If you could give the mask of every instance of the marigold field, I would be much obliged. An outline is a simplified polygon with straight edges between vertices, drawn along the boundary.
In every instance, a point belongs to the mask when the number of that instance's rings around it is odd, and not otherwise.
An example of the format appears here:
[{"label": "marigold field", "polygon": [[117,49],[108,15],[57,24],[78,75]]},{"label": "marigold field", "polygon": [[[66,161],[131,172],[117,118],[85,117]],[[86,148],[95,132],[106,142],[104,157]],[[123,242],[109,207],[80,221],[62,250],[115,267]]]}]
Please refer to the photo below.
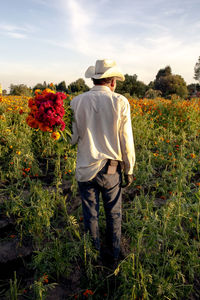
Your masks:
[{"label": "marigold field", "polygon": [[[75,172],[76,148],[69,145],[68,130],[70,126],[70,111],[69,106],[71,95],[64,100],[66,129],[59,135],[52,136],[52,132],[45,132],[29,127],[26,122],[29,111],[27,97],[7,96],[0,97],[0,225],[2,220],[12,224],[9,230],[0,228],[1,236],[1,245],[15,241],[17,257],[9,266],[10,271],[3,271],[2,266],[6,266],[8,262],[3,261],[0,250],[1,279],[0,284],[0,299],[101,299],[123,300],[138,299],[200,299],[200,293],[200,134],[200,99],[185,100],[173,98],[169,100],[160,98],[154,99],[130,99],[132,121],[136,152],[136,164],[134,170],[134,183],[127,189],[123,190],[122,248],[124,256],[115,270],[102,266],[88,236],[83,236],[83,223],[81,203],[74,174]],[[100,209],[100,232],[102,241],[104,241],[105,217],[102,203]],[[24,247],[31,249],[27,255],[22,255],[18,250]]]}]

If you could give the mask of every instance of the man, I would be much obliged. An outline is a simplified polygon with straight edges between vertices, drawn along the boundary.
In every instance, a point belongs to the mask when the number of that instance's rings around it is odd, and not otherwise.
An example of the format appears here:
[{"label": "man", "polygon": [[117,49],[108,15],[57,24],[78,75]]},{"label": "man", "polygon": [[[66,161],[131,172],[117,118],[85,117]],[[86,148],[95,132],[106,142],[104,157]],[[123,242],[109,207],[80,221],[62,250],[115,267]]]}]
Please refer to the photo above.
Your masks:
[{"label": "man", "polygon": [[130,106],[128,100],[123,96],[114,92],[117,80],[125,81],[124,75],[113,60],[104,59],[106,60],[97,60],[95,65],[88,68],[84,76],[93,80],[94,86],[91,90],[77,96],[71,101],[71,105],[74,115],[72,144],[78,143],[76,171],[76,178],[78,182],[82,203],[85,231],[90,233],[96,250],[100,250],[99,229],[98,221],[99,215],[99,195],[102,194],[103,203],[106,217],[106,235],[107,241],[110,251],[110,259],[116,262],[119,256],[120,248],[122,211],[121,213],[122,185],[122,163],[126,187],[133,182],[133,169],[135,162],[135,153],[131,122],[130,113]]}]

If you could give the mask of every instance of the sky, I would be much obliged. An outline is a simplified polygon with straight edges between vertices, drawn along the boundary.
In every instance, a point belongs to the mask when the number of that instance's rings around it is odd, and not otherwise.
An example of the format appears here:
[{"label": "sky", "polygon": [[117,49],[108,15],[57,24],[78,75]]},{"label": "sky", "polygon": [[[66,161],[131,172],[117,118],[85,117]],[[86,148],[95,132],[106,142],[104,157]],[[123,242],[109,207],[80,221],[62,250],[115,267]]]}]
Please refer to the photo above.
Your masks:
[{"label": "sky", "polygon": [[96,60],[105,58],[114,59],[120,67],[124,74],[137,75],[139,80],[147,84],[155,79],[158,70],[170,65],[173,73],[181,75],[188,84],[195,82],[194,78],[194,67],[200,55],[200,0],[92,0],[0,0],[0,83],[4,89],[9,89],[10,84],[25,84],[32,87],[38,83],[48,82],[56,84],[64,80],[67,85],[79,78],[83,78],[87,84],[91,87],[91,80],[84,77],[85,72],[88,67],[95,64]]}]

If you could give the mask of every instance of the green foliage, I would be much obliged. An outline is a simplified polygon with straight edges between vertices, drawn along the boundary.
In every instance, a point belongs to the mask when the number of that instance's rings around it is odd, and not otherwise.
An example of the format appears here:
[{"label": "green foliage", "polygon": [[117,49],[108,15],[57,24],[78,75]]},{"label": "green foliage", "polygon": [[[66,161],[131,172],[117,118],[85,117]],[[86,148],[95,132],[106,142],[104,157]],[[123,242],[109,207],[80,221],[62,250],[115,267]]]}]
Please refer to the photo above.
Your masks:
[{"label": "green foliage", "polygon": [[194,72],[194,79],[199,81],[200,84],[200,55],[196,64],[195,63]]},{"label": "green foliage", "polygon": [[[200,125],[199,102],[185,101],[173,96],[171,101],[158,99],[130,101],[137,160],[134,170],[134,182],[129,189],[123,191],[123,199],[122,246],[125,251],[125,257],[114,270],[99,264],[98,254],[92,247],[89,237],[83,234],[83,225],[81,206],[75,202],[79,199],[75,177],[76,148],[70,146],[65,131],[58,141],[51,140],[49,132],[44,133],[30,128],[25,122],[26,114],[19,114],[9,111],[0,103],[1,120],[0,125],[0,178],[1,214],[14,219],[16,234],[21,244],[25,236],[33,242],[34,252],[30,266],[35,278],[25,287],[27,291],[26,299],[45,299],[55,284],[47,282],[46,273],[51,281],[59,283],[72,282],[72,287],[76,285],[75,294],[71,293],[71,298],[84,299],[84,290],[91,289],[93,294],[88,296],[94,300],[109,299],[113,300],[124,299],[199,299],[198,279],[200,275],[199,260],[200,235],[199,231],[200,203],[199,181],[200,165],[199,161]],[[16,276],[7,283],[7,295],[13,299],[22,294],[22,284]],[[105,237],[105,218],[102,212],[104,206],[101,202],[100,211],[100,236]],[[69,108],[70,97],[65,101],[65,122],[72,117]],[[74,283],[73,280],[76,276],[80,278]]]},{"label": "green foliage", "polygon": [[150,88],[146,91],[145,96],[146,97],[150,99],[154,99],[160,96],[162,95],[160,94],[162,94],[160,90],[155,90],[151,88]]},{"label": "green foliage", "polygon": [[39,83],[37,84],[33,87],[33,91],[37,90],[38,89],[42,91],[43,90],[47,88],[46,82],[43,84]]},{"label": "green foliage", "polygon": [[146,87],[146,85],[142,82],[137,80],[137,75],[131,75],[125,74],[125,80],[124,82],[120,81],[117,82],[116,92],[124,95],[127,93],[131,96],[142,97],[145,95]]},{"label": "green foliage", "polygon": [[196,83],[198,84],[193,83],[191,84],[190,84],[187,86],[189,95],[189,96],[193,97],[191,96],[195,97],[197,92],[200,92],[200,84]]},{"label": "green foliage", "polygon": [[172,71],[170,66],[166,66],[164,69],[160,69],[157,74],[156,77],[156,81],[158,81],[160,77],[164,77],[167,76],[172,75]]},{"label": "green foliage", "polygon": [[32,94],[32,89],[23,84],[16,85],[12,84],[10,86],[10,95],[25,96],[31,96]]},{"label": "green foliage", "polygon": [[72,83],[68,85],[68,89],[69,93],[76,93],[85,92],[89,90],[89,88],[86,84],[84,80],[81,78],[77,79],[74,83],[73,81]]},{"label": "green foliage", "polygon": [[68,89],[67,89],[65,81],[64,81],[60,82],[60,83],[56,85],[56,91],[61,92],[63,92],[68,93]]},{"label": "green foliage", "polygon": [[162,92],[162,96],[164,97],[168,97],[173,94],[176,94],[181,97],[184,98],[188,96],[188,93],[187,86],[183,78],[179,75],[174,75],[171,73],[171,69],[169,66],[164,69],[159,70],[159,72],[157,73],[154,86],[155,86],[155,89],[159,90]]}]

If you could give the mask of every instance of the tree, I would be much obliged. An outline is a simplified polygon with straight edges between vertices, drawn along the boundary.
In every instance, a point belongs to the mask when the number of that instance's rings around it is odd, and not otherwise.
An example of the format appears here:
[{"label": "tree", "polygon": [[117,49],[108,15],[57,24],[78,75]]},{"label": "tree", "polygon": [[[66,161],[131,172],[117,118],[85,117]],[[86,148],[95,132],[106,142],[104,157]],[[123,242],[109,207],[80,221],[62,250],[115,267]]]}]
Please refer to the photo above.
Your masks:
[{"label": "tree", "polygon": [[158,79],[164,76],[172,75],[172,71],[170,66],[166,66],[164,69],[160,69],[157,74],[156,77],[156,81],[160,80]]},{"label": "tree", "polygon": [[189,95],[189,97],[196,97],[198,93],[199,95],[200,91],[200,84],[192,83],[193,84],[189,84],[187,87]]},{"label": "tree", "polygon": [[42,83],[44,84],[38,83],[33,87],[33,91],[37,90],[38,89],[42,91],[47,88],[46,82]]},{"label": "tree", "polygon": [[57,86],[56,84],[56,90],[60,92],[66,92],[67,94],[68,90],[69,89],[67,89],[65,81],[60,82]]},{"label": "tree", "polygon": [[145,96],[146,97],[150,99],[154,99],[161,96],[162,92],[159,90],[157,90],[150,88],[146,91]]},{"label": "tree", "polygon": [[89,87],[86,85],[85,81],[81,78],[79,78],[79,79],[74,82],[72,82],[69,86],[68,84],[68,89],[69,93],[77,93],[89,91]]},{"label": "tree", "polygon": [[31,88],[26,86],[27,85],[21,84],[17,85],[11,84],[10,87],[10,95],[15,95],[22,96],[20,95],[27,96],[32,96],[32,90]]},{"label": "tree", "polygon": [[131,96],[143,97],[145,93],[147,87],[142,81],[138,81],[137,79],[137,75],[136,74],[132,75],[125,74],[125,80],[124,82],[120,81],[117,82],[116,92],[125,95],[125,94],[128,95],[128,94]]},{"label": "tree", "polygon": [[198,61],[195,65],[194,70],[194,79],[199,81],[200,84],[200,55]]},{"label": "tree", "polygon": [[38,89],[42,91],[46,89],[47,88],[51,88],[49,89],[55,90],[55,88],[53,84],[52,83],[48,84],[47,84],[45,80],[42,85],[42,83],[38,83],[33,87],[33,91],[37,90]]},{"label": "tree", "polygon": [[159,70],[156,76],[156,78],[154,82],[154,88],[161,91],[163,97],[168,97],[173,94],[176,94],[181,97],[186,97],[188,96],[188,92],[186,83],[183,78],[179,75],[176,75],[172,74],[171,69],[168,65],[165,69],[163,69]]}]

